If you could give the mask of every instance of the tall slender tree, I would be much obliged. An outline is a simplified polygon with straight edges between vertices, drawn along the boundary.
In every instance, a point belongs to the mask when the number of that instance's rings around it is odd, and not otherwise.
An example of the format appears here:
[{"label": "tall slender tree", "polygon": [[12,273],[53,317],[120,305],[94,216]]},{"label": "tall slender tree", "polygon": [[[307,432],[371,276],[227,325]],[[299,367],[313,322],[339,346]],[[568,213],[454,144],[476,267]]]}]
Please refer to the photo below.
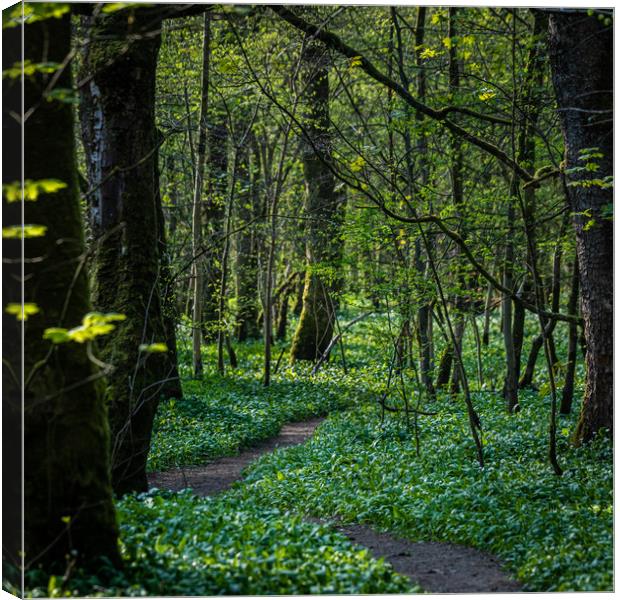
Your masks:
[{"label": "tall slender tree", "polygon": [[203,214],[204,174],[207,149],[207,125],[209,102],[209,80],[211,45],[211,14],[207,11],[204,16],[203,33],[203,43],[201,79],[201,97],[199,121],[199,133],[192,207],[192,248],[193,254],[192,273],[194,285],[193,296],[192,331],[193,365],[194,377],[198,378],[202,377],[203,367],[201,348],[202,335],[203,283],[204,278],[203,241]]}]

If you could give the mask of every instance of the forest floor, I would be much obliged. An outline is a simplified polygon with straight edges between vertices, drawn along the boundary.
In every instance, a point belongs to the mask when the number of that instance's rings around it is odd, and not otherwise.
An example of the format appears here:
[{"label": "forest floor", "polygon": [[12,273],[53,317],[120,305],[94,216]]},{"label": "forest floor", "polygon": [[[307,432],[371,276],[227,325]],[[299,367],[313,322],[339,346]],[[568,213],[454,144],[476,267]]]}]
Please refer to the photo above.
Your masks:
[{"label": "forest floor", "polygon": [[[512,592],[521,590],[520,584],[509,577],[495,556],[465,546],[439,542],[413,542],[382,533],[363,525],[341,523],[339,519],[306,519],[331,526],[355,544],[367,548],[374,557],[388,561],[398,573],[404,575],[428,592],[435,593]],[[174,491],[190,488],[198,496],[211,496],[225,491],[242,478],[243,471],[260,456],[278,449],[300,444],[310,439],[324,419],[316,418],[307,421],[285,424],[279,434],[248,449],[235,456],[219,458],[205,466],[172,469],[148,474],[150,487]]]},{"label": "forest floor", "polygon": [[[179,358],[184,397],[159,403],[148,464],[153,487],[148,493],[126,495],[116,502],[123,570],[97,574],[74,572],[68,581],[63,574],[31,571],[26,582],[31,596],[175,596],[417,593],[422,592],[515,590],[532,591],[605,591],[613,588],[613,451],[608,439],[601,437],[576,449],[570,437],[577,420],[584,375],[583,361],[578,364],[575,400],[572,415],[557,417],[558,455],[565,474],[557,478],[547,461],[550,401],[542,355],[535,376],[536,389],[520,391],[520,413],[507,414],[501,394],[505,359],[497,319],[492,322],[491,342],[477,354],[475,337],[468,326],[463,346],[465,367],[470,379],[473,401],[483,426],[484,469],[477,462],[463,397],[440,391],[434,401],[421,395],[414,368],[403,369],[403,378],[386,385],[393,342],[390,332],[394,317],[379,314],[356,325],[344,338],[346,365],[339,354],[314,376],[309,365],[281,363],[268,388],[262,384],[263,350],[260,340],[235,345],[240,366],[216,373],[216,348],[204,346],[205,375],[199,380],[192,379],[190,338],[184,330],[179,331]],[[556,340],[559,356],[565,356],[565,332],[559,323]],[[537,331],[535,321],[529,322],[523,347],[528,348]],[[403,397],[425,414],[407,414]],[[435,356],[440,357],[444,339],[437,330]],[[388,390],[386,401],[395,412],[384,412],[378,402]],[[274,355],[287,348],[287,342],[278,342]],[[344,321],[360,313],[342,313]]]}]

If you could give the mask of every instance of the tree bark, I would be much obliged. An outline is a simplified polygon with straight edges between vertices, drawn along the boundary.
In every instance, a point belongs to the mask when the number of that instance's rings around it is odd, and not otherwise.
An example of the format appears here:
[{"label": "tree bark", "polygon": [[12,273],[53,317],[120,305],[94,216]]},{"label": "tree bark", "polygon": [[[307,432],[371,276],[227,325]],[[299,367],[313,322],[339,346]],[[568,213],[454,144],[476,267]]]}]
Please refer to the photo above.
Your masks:
[{"label": "tree bark", "polygon": [[[569,326],[569,336],[567,354],[566,374],[563,388],[560,409],[560,413],[566,415],[571,413],[574,391],[574,382],[577,352],[577,325],[572,322]],[[579,269],[577,255],[573,263],[573,272],[571,280],[571,289],[567,309],[570,314],[574,314],[577,312],[579,293]]]},{"label": "tree bark", "polygon": [[[613,227],[604,210],[613,202],[612,188],[590,181],[595,178],[603,181],[613,173],[613,28],[610,17],[603,13],[603,18],[580,11],[554,11],[549,17],[549,40],[552,77],[558,105],[565,146],[566,177],[569,202],[576,234],[580,279],[581,303],[587,347],[586,358],[587,373],[585,394],[580,418],[575,434],[576,443],[588,441],[601,429],[613,434]],[[587,162],[598,165],[595,173],[582,169]],[[593,147],[600,156],[587,157]]]},{"label": "tree bark", "polygon": [[195,378],[201,378],[203,373],[203,364],[201,351],[202,333],[202,319],[204,272],[204,258],[202,254],[203,234],[202,215],[203,211],[204,175],[207,147],[207,116],[209,104],[209,76],[211,37],[211,15],[207,11],[204,16],[201,88],[201,99],[199,121],[199,134],[192,208],[192,248],[194,259],[192,267],[193,283],[192,338],[193,373]]},{"label": "tree bark", "polygon": [[249,143],[239,149],[240,154],[238,169],[238,175],[240,186],[239,197],[236,203],[238,218],[241,224],[246,226],[245,230],[239,232],[236,239],[236,263],[235,267],[236,279],[237,310],[236,321],[236,338],[241,342],[247,339],[254,339],[260,336],[258,321],[258,239],[257,226],[248,224],[260,216],[258,188],[258,181],[260,170],[260,165],[256,165],[251,159],[248,149]]},{"label": "tree bark", "polygon": [[[171,374],[162,388],[162,396],[167,399],[175,398],[181,400],[183,393],[178,368],[176,325],[178,321],[178,313],[173,273],[171,267],[171,259],[167,243],[166,226],[160,188],[159,153],[157,153],[154,180],[155,187],[158,230],[158,245],[160,268],[160,285],[162,304],[162,312],[165,331],[165,341],[167,348],[168,365],[165,370]],[[157,132],[158,140],[162,140],[161,132]]]},{"label": "tree bark", "polygon": [[210,128],[208,134],[209,156],[209,178],[208,197],[204,207],[205,211],[205,231],[204,240],[209,249],[204,255],[205,275],[203,318],[203,329],[205,340],[209,342],[217,341],[219,325],[218,313],[220,288],[222,275],[221,266],[221,259],[224,251],[225,207],[227,199],[228,181],[228,129],[225,116],[215,109],[210,111],[213,124]]},{"label": "tree bark", "polygon": [[153,420],[163,388],[172,374],[167,353],[140,352],[140,345],[166,342],[166,329],[162,311],[157,194],[155,178],[157,150],[157,140],[154,117],[155,97],[155,74],[160,43],[160,23],[138,11],[120,11],[111,15],[87,18],[90,40],[83,58],[80,114],[90,182],[89,211],[94,240],[93,277],[93,303],[98,311],[124,313],[126,317],[111,334],[101,339],[102,360],[114,366],[114,371],[107,381],[106,393],[112,437],[112,481],[117,494],[147,490],[146,461],[150,445]]},{"label": "tree bark", "polygon": [[[69,552],[76,551],[78,564],[104,556],[120,567],[115,513],[109,470],[109,429],[101,385],[101,373],[89,357],[90,346],[73,342],[54,346],[43,338],[44,329],[52,327],[74,328],[91,309],[88,283],[84,267],[84,237],[77,176],[71,105],[43,97],[50,78],[36,74],[24,77],[24,108],[31,112],[24,122],[24,179],[34,181],[54,179],[67,185],[54,193],[40,193],[36,201],[24,203],[25,222],[47,227],[44,235],[24,240],[24,301],[37,304],[39,311],[24,321],[23,351],[25,388],[15,376],[20,373],[22,322],[3,311],[4,333],[13,340],[4,348],[3,373],[5,416],[18,416],[21,412],[20,394],[24,393],[24,480],[23,484],[25,563],[27,569],[40,566],[66,568]],[[51,18],[25,26],[23,59],[37,63],[44,61],[63,63],[71,51],[71,22],[68,14],[60,18]],[[21,27],[4,30],[5,60],[22,60],[14,55],[20,47]],[[21,563],[11,532],[23,524],[14,513],[15,523],[6,528],[2,554],[12,562]],[[11,282],[4,281],[4,302],[21,303],[19,267],[15,274],[10,267]],[[5,108],[22,112],[19,106],[11,106],[10,100],[20,99],[20,80],[4,79]],[[22,204],[5,202],[4,225],[19,224]],[[3,242],[4,260],[14,258],[19,265],[21,239]],[[21,180],[19,161],[6,160],[4,180],[11,183]],[[73,87],[70,65],[60,73],[53,89]],[[18,121],[5,113],[2,120],[5,134],[19,126]],[[4,490],[10,498],[13,485],[21,487],[21,474]],[[7,454],[21,466],[12,447]],[[4,520],[11,505],[7,502]],[[3,424],[11,426],[12,418]]]},{"label": "tree bark", "polygon": [[[343,208],[342,198],[334,189],[334,177],[331,171],[323,162],[331,162],[331,141],[329,110],[328,56],[326,50],[321,44],[309,40],[303,58],[307,80],[305,95],[306,103],[305,128],[310,140],[304,138],[302,152],[306,194],[306,214],[310,217],[307,228],[306,254],[307,264],[302,310],[291,348],[291,360],[318,360],[324,352],[332,338],[335,317],[332,293],[338,280],[342,247],[340,236]],[[315,147],[322,156],[316,155]]]}]

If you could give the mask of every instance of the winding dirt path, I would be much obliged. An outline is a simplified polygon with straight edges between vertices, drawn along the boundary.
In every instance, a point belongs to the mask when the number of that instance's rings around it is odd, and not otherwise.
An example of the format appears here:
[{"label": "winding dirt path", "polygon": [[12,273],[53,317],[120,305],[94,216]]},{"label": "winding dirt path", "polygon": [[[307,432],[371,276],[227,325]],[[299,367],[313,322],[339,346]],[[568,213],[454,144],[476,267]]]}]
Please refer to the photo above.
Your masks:
[{"label": "winding dirt path", "polygon": [[[358,545],[365,547],[377,558],[383,558],[391,564],[397,572],[408,577],[429,593],[520,592],[521,586],[504,572],[498,559],[491,555],[465,546],[436,542],[413,542],[397,538],[389,534],[377,532],[366,526],[354,524],[341,524],[337,518],[322,523],[328,523]],[[181,468],[160,472],[150,473],[148,477],[150,486],[162,489],[177,490],[191,487],[198,496],[210,496],[225,491],[241,478],[242,471],[251,463],[262,455],[280,448],[300,444],[311,438],[318,426],[323,422],[324,418],[316,418],[308,421],[285,424],[278,435],[241,452],[238,456],[220,458],[204,466]]]},{"label": "winding dirt path", "polygon": [[377,532],[366,526],[354,524],[334,524],[335,528],[355,543],[368,548],[375,558],[384,558],[399,573],[407,576],[428,592],[437,593],[464,593],[517,592],[521,590],[521,586],[504,572],[498,559],[491,555],[470,547],[442,542],[414,542],[394,537],[389,534]]},{"label": "winding dirt path", "polygon": [[325,418],[315,418],[307,421],[285,424],[278,435],[259,443],[235,456],[219,458],[204,466],[179,468],[148,474],[149,486],[158,488],[177,491],[186,488],[192,488],[197,495],[204,496],[211,496],[227,490],[237,481],[241,480],[241,473],[250,464],[264,454],[272,452],[277,449],[300,444],[311,438],[318,426],[323,422]]}]

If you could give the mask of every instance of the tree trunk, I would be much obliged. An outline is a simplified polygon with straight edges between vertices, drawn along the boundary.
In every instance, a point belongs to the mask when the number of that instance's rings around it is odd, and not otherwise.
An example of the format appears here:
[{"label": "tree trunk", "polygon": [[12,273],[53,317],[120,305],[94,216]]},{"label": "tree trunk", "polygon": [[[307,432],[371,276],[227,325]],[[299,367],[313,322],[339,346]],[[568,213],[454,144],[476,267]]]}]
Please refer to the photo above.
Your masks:
[{"label": "tree trunk", "polygon": [[167,353],[140,352],[141,344],[161,343],[167,339],[160,292],[160,268],[157,193],[155,182],[157,141],[154,118],[155,94],[155,75],[160,39],[161,22],[138,11],[129,18],[125,10],[112,15],[87,18],[91,38],[84,57],[81,78],[88,82],[80,88],[82,132],[92,192],[89,196],[89,213],[94,238],[93,277],[93,296],[95,308],[103,312],[121,312],[127,316],[101,343],[102,359],[116,369],[108,379],[106,390],[112,436],[112,480],[117,494],[147,490],[146,462],[151,440],[152,424],[162,390],[171,373]]},{"label": "tree trunk", "polygon": [[448,342],[440,355],[437,377],[435,387],[440,388],[444,388],[449,383],[453,360],[454,351],[451,343]]},{"label": "tree trunk", "polygon": [[309,139],[304,136],[302,152],[306,194],[306,214],[310,217],[307,228],[306,256],[307,262],[302,310],[291,348],[291,360],[318,360],[331,340],[334,326],[334,306],[332,300],[333,287],[339,277],[339,259],[342,252],[342,242],[339,235],[343,204],[341,196],[334,191],[334,176],[324,162],[331,162],[331,140],[329,111],[328,52],[320,43],[308,40],[303,59],[307,78],[305,126]]},{"label": "tree trunk", "polygon": [[303,297],[305,286],[305,278],[303,272],[299,276],[299,281],[296,286],[295,303],[293,309],[294,314],[299,317],[303,308]]},{"label": "tree trunk", "polygon": [[276,330],[276,339],[281,341],[286,339],[287,326],[288,322],[288,311],[290,288],[288,288],[283,294],[278,307],[278,316]]},{"label": "tree trunk", "polygon": [[199,122],[199,134],[192,207],[192,250],[194,259],[192,264],[193,284],[192,327],[192,342],[193,374],[195,378],[201,378],[203,373],[203,364],[201,351],[202,333],[202,316],[205,261],[202,253],[203,237],[203,228],[202,215],[203,211],[204,173],[206,156],[207,130],[207,116],[209,104],[209,76],[211,37],[211,14],[205,11],[203,29],[203,42],[201,88],[201,98]]},{"label": "tree trunk", "polygon": [[260,169],[260,165],[251,164],[250,155],[247,144],[239,149],[240,154],[238,167],[240,187],[237,209],[240,225],[245,225],[246,229],[238,233],[236,241],[236,264],[235,268],[236,278],[237,311],[236,320],[236,335],[239,342],[260,337],[260,329],[258,323],[258,234],[256,224],[248,225],[251,221],[259,216],[258,180]]},{"label": "tree trunk", "polygon": [[[47,327],[75,327],[90,310],[88,281],[84,269],[84,238],[76,168],[72,105],[42,96],[50,80],[38,74],[24,77],[24,110],[34,109],[24,122],[24,179],[34,181],[56,179],[67,185],[54,193],[40,193],[36,201],[23,204],[25,222],[47,227],[43,236],[24,239],[24,263],[20,264],[22,239],[4,239],[4,259],[16,259],[17,270],[6,266],[3,283],[4,301],[21,304],[21,281],[24,286],[23,300],[37,305],[39,311],[21,322],[3,310],[4,339],[10,342],[4,346],[3,366],[5,443],[17,434],[16,447],[5,449],[5,458],[22,468],[16,449],[21,446],[21,391],[24,395],[24,443],[23,519],[18,512],[11,514],[12,523],[7,520],[14,496],[21,496],[21,471],[4,490],[5,499],[3,557],[21,566],[21,540],[12,535],[23,526],[26,568],[54,565],[65,569],[69,552],[76,552],[78,563],[104,556],[120,567],[116,523],[109,469],[109,431],[101,384],[101,373],[89,357],[89,345],[71,342],[54,346],[42,336]],[[69,14],[59,18],[49,18],[24,27],[24,59],[36,64],[45,61],[60,63],[70,54],[71,22]],[[21,60],[21,27],[4,30],[5,68]],[[20,80],[3,80],[5,108],[21,113]],[[11,183],[21,180],[20,152],[14,152],[15,159],[3,157],[4,182]],[[4,201],[4,226],[21,224],[21,202],[8,204]],[[15,149],[19,143],[19,122],[5,113],[3,117],[3,132],[14,134]],[[72,87],[71,68],[65,68],[55,84],[55,89]],[[18,380],[23,355],[25,387]],[[6,431],[16,423],[15,432]],[[24,278],[19,274],[23,264]],[[24,335],[22,356],[22,323]]]},{"label": "tree trunk", "polygon": [[[577,351],[577,324],[572,322],[569,326],[569,335],[567,357],[566,374],[562,394],[560,409],[560,413],[566,415],[571,413],[574,390],[574,382]],[[567,309],[568,314],[575,315],[577,311],[579,292],[579,269],[577,255],[573,263],[573,273],[571,281],[571,290],[568,302]]]},{"label": "tree trunk", "polygon": [[[177,342],[176,335],[176,324],[178,320],[178,314],[170,256],[166,237],[166,227],[159,184],[160,178],[158,161],[160,156],[158,152],[155,163],[155,186],[158,229],[158,244],[160,267],[160,286],[162,302],[162,312],[165,330],[165,341],[167,348],[168,365],[166,369],[170,374],[162,389],[162,396],[167,399],[173,398],[182,399],[183,393],[178,368]],[[158,140],[162,140],[161,134],[157,132]]]},{"label": "tree trunk", "polygon": [[[518,404],[518,373],[516,365],[515,346],[512,327],[513,319],[512,313],[513,303],[512,298],[505,293],[502,297],[502,331],[505,349],[506,371],[503,393],[506,409],[510,414]],[[517,181],[515,176],[511,184],[510,195],[508,199],[507,220],[509,230],[507,234],[503,270],[503,287],[512,290],[513,286],[514,247],[513,243],[514,231],[513,225],[515,217],[514,208],[515,197],[518,192],[515,188]]]},{"label": "tree trunk", "polygon": [[[462,296],[469,286],[463,275],[464,258],[458,247],[453,258],[457,275],[459,291],[454,302],[456,310],[456,322],[454,330],[455,335],[453,351],[454,355],[458,357],[462,356],[462,339],[464,334],[466,302]],[[456,214],[462,218],[462,213],[464,201],[463,184],[463,153],[461,139],[453,134],[450,139],[451,156],[450,161],[450,173],[452,192],[452,200],[456,210]],[[450,44],[449,51],[449,85],[451,101],[455,102],[459,93],[460,85],[460,71],[455,44]],[[452,374],[450,378],[450,390],[453,394],[458,393],[461,367],[459,360],[453,360],[452,367]],[[455,40],[458,33],[456,26],[456,18],[459,8],[450,6],[449,12],[448,37]],[[462,223],[459,223],[458,230],[462,232]],[[446,311],[446,318],[449,318]]]},{"label": "tree trunk", "polygon": [[[410,132],[406,129],[404,133],[404,142],[406,158],[408,181],[408,194],[414,198],[413,182],[415,178],[416,166],[420,174],[419,179],[422,186],[428,186],[430,171],[428,157],[428,143],[426,133],[424,129],[424,116],[416,111],[415,118],[417,126],[420,130],[416,140],[415,157],[413,151]],[[435,391],[432,380],[431,345],[428,335],[430,319],[430,307],[428,298],[422,297],[417,310],[417,326],[415,331],[419,349],[421,381],[429,397],[435,398]],[[426,72],[422,64],[424,60],[421,56],[423,49],[425,35],[426,7],[420,6],[417,10],[415,37],[417,76],[417,94],[421,101],[425,101],[426,95]],[[391,7],[392,19],[397,38],[398,64],[401,82],[405,87],[409,87],[409,82],[405,70],[404,51],[400,24],[396,8]],[[426,265],[422,253],[422,239],[417,236],[414,247],[413,266],[420,281],[425,278]],[[411,113],[410,108],[405,104],[405,112]]]},{"label": "tree trunk", "polygon": [[224,249],[225,206],[227,198],[228,162],[227,144],[228,140],[228,129],[225,116],[214,110],[210,112],[215,123],[209,131],[208,139],[209,149],[209,191],[207,201],[205,205],[205,243],[210,249],[204,254],[205,274],[203,317],[204,324],[203,329],[205,340],[210,342],[217,341],[219,323],[218,319],[219,295],[222,275],[220,263]]},{"label": "tree trunk", "polygon": [[[578,442],[588,441],[601,429],[613,434],[613,224],[604,214],[613,201],[612,188],[604,183],[613,172],[613,16],[604,13],[602,20],[595,14],[589,17],[585,11],[557,11],[550,14],[549,32],[551,67],[565,145],[566,175],[569,201],[576,233],[582,307],[587,346],[586,359],[587,372],[585,393],[581,415],[574,438]],[[597,164],[597,170],[594,174],[583,167],[588,163]]]},{"label": "tree trunk", "polygon": [[[519,163],[534,166],[536,162],[536,130],[543,101],[541,97],[545,68],[544,54],[546,50],[544,42],[546,18],[542,12],[535,12],[521,99],[519,133],[517,145],[517,159]],[[536,186],[527,186],[522,192],[522,215],[527,237],[529,241],[527,255],[532,271],[538,271],[538,254],[536,246]],[[512,325],[516,379],[520,377],[526,312],[522,304],[513,302],[514,317]],[[531,285],[531,274],[526,272],[520,296],[535,304],[535,293]]]},{"label": "tree trunk", "polygon": [[484,318],[482,338],[482,344],[487,348],[489,344],[490,324],[490,318],[491,314],[492,306],[491,307],[493,296],[493,286],[489,283],[487,287],[486,300],[485,298]]}]

